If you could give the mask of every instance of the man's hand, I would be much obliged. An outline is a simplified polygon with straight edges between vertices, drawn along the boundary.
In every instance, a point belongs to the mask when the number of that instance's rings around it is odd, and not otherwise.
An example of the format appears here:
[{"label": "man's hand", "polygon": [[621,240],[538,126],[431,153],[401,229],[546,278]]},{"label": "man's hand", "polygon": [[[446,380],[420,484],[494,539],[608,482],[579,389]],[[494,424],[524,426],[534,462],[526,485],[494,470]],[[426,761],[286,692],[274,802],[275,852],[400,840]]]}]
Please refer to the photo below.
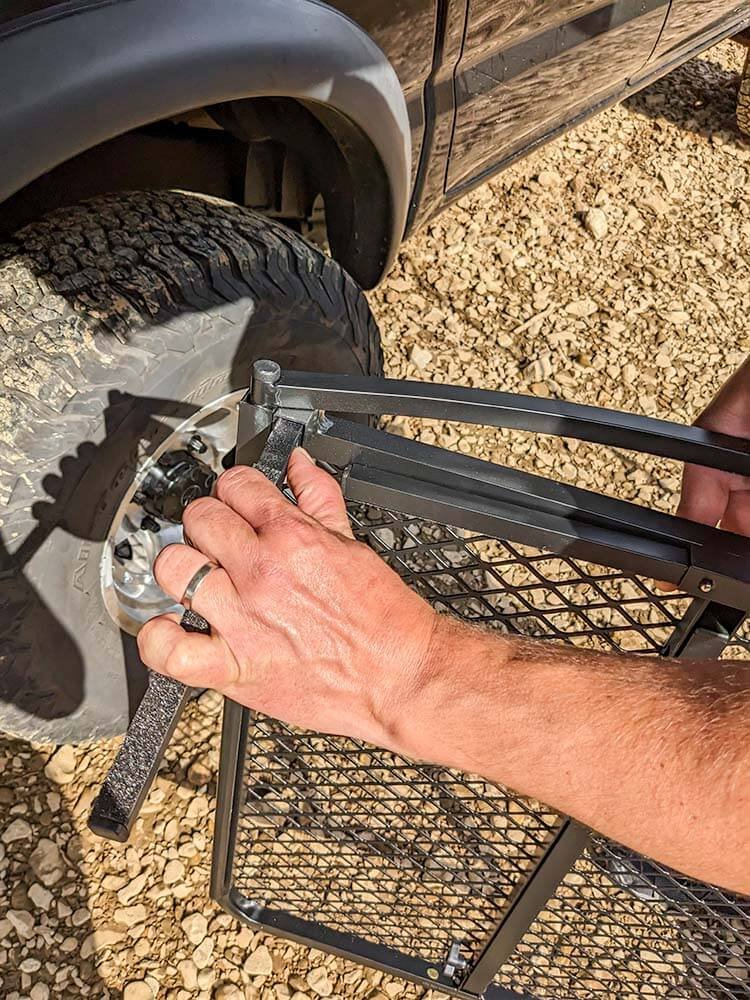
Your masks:
[{"label": "man's hand", "polygon": [[[689,520],[722,528],[739,534],[750,535],[750,478],[687,464],[684,469],[681,496],[677,514]],[[746,439],[750,437],[750,361],[746,361],[732,376],[696,421],[696,425],[705,429]]]},{"label": "man's hand", "polygon": [[163,616],[147,623],[137,637],[141,656],[148,666],[190,685],[214,688],[236,701],[270,715],[304,727],[357,737],[398,750],[413,690],[421,685],[438,616],[371,549],[353,539],[340,489],[334,479],[316,466],[303,449],[295,450],[288,465],[288,482],[300,506],[295,507],[257,470],[236,466],[219,477],[215,497],[196,500],[184,511],[184,529],[193,546],[173,545],[163,549],[155,563],[156,581],[179,602],[191,577],[209,558],[218,564],[197,590],[191,606],[211,624],[211,636],[184,633],[176,616]]}]

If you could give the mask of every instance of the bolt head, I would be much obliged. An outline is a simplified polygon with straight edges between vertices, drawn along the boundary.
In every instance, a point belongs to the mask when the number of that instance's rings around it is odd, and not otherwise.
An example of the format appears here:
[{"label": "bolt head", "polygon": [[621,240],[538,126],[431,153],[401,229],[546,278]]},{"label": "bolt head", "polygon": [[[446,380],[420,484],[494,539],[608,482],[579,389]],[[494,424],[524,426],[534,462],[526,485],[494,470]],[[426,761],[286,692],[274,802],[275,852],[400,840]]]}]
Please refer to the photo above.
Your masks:
[{"label": "bolt head", "polygon": [[428,968],[426,971],[428,978],[434,981],[439,980],[440,974],[438,970],[434,968]]},{"label": "bolt head", "polygon": [[207,446],[199,434],[194,434],[188,442],[187,447],[189,451],[195,454],[202,454],[207,451]]},{"label": "bolt head", "polygon": [[713,589],[714,585],[714,581],[708,578],[705,578],[700,581],[699,586],[699,590],[703,593],[710,593]]}]

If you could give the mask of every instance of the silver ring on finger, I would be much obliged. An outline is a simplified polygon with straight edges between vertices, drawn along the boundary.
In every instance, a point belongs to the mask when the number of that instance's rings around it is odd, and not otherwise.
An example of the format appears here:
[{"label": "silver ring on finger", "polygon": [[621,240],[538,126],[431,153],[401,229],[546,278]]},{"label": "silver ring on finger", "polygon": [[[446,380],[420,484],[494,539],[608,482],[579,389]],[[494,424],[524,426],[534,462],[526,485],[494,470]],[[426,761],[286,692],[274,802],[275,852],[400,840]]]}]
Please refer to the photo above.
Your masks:
[{"label": "silver ring on finger", "polygon": [[193,574],[186,587],[180,602],[187,611],[192,611],[192,602],[198,589],[210,573],[214,570],[220,568],[216,562],[210,560],[205,563]]}]

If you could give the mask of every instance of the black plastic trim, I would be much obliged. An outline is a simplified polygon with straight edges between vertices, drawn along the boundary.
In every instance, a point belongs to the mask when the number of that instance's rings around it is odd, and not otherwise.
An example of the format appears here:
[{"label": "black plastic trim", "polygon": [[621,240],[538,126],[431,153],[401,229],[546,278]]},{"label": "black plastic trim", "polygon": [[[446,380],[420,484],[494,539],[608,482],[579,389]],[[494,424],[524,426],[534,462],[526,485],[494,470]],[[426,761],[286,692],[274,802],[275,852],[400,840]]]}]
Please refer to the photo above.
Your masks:
[{"label": "black plastic trim", "polygon": [[410,130],[405,100],[393,67],[371,38],[347,16],[315,0],[222,0],[220,9],[205,0],[129,0],[104,7],[86,8],[75,16],[48,20],[0,38],[0,92],[7,96],[0,106],[0,135],[10,137],[0,155],[0,201],[5,199],[48,170],[99,143],[143,125],[196,108],[256,96],[283,96],[328,107],[350,122],[372,143],[387,181],[390,202],[378,206],[389,238],[372,252],[379,257],[354,275],[362,284],[373,285],[391,264],[404,233],[410,193]]},{"label": "black plastic trim", "polygon": [[51,0],[17,0],[8,6],[0,8],[0,39],[12,33],[23,31],[34,25],[74,15],[91,8],[107,6],[124,0],[62,0],[58,2]]}]

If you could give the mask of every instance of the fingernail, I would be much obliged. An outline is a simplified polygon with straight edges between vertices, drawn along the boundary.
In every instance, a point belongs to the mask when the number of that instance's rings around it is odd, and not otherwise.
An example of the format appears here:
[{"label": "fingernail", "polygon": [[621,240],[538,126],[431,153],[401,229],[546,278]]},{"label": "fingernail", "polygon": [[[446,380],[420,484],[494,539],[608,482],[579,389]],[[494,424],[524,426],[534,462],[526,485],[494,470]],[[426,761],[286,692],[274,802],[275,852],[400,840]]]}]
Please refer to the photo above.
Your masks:
[{"label": "fingernail", "polygon": [[314,465],[316,464],[313,458],[305,448],[299,446],[294,449],[295,454],[299,453],[301,455],[309,462]]}]

